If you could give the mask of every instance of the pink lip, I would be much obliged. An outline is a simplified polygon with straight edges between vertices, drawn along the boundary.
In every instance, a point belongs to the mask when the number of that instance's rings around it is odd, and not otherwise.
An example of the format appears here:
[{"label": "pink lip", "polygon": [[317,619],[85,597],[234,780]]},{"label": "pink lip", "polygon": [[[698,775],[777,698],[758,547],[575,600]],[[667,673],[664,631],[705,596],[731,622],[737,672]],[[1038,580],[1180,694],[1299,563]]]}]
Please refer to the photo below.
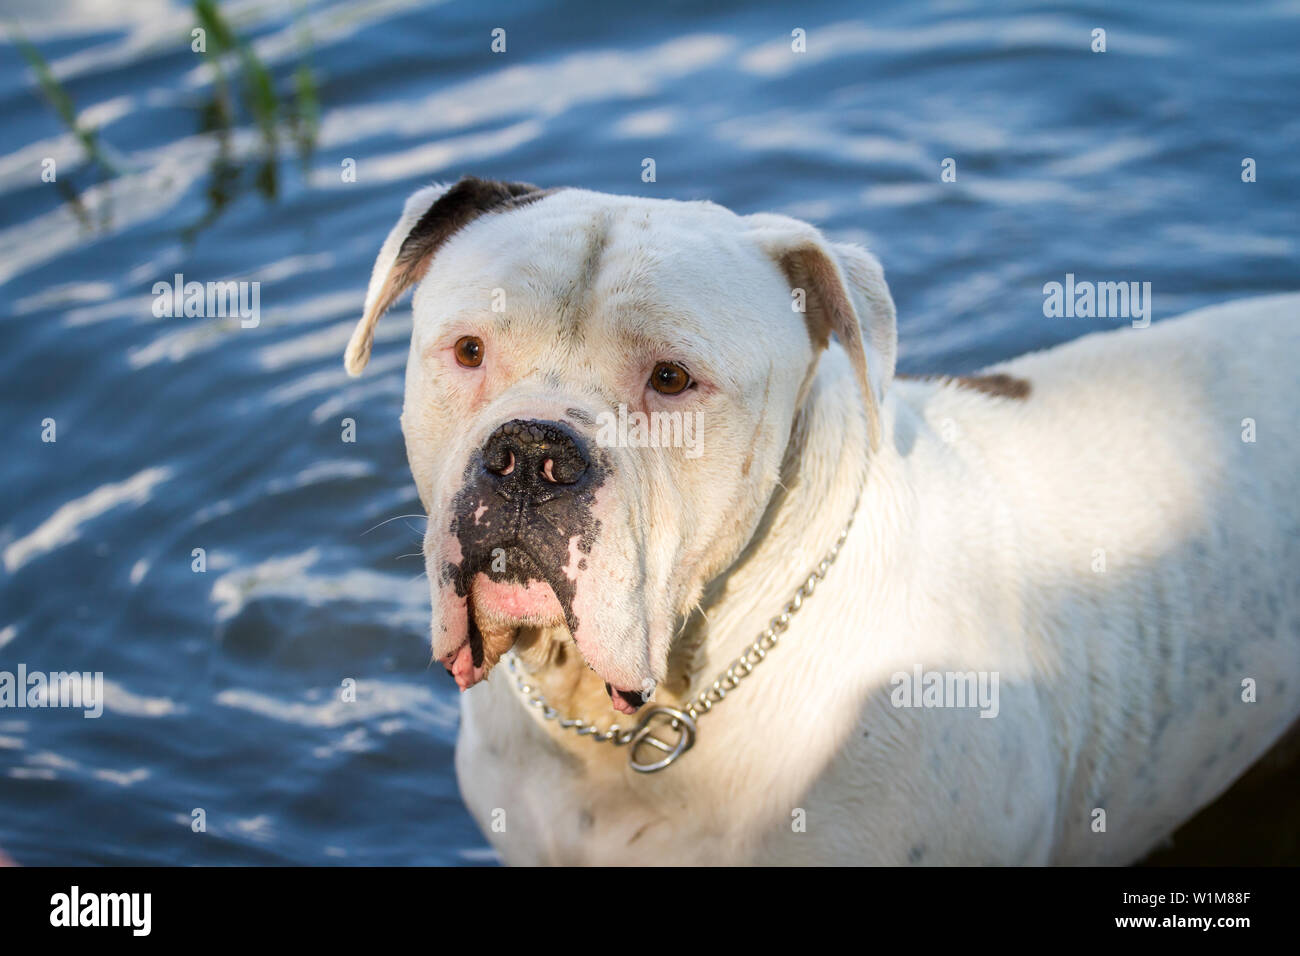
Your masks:
[{"label": "pink lip", "polygon": [[480,572],[473,579],[472,586],[475,606],[498,618],[516,619],[522,623],[538,623],[563,620],[564,614],[551,586],[541,581],[531,580],[522,585],[513,582],[495,581]]},{"label": "pink lip", "polygon": [[627,689],[617,688],[613,688],[610,694],[611,704],[616,711],[628,715],[635,714],[639,708],[619,696],[619,693],[637,693]]},{"label": "pink lip", "polygon": [[[563,609],[552,587],[545,582],[530,580],[524,583],[494,580],[480,571],[471,581],[469,598],[460,612],[464,620],[473,614],[475,625],[470,632],[481,630],[498,636],[495,651],[488,651],[489,640],[485,640],[485,657],[482,664],[475,666],[469,636],[453,651],[440,660],[463,692],[483,680],[496,662],[495,654],[504,653],[499,639],[503,630],[525,626],[543,627],[563,624],[566,619]],[[641,691],[609,682],[611,707],[620,714],[634,715],[640,706],[624,699],[623,694],[639,699]],[[585,658],[586,653],[579,644]]]},{"label": "pink lip", "polygon": [[472,649],[467,641],[451,656],[450,663],[444,662],[462,692],[482,680],[487,670],[483,667],[475,667],[472,662]]}]

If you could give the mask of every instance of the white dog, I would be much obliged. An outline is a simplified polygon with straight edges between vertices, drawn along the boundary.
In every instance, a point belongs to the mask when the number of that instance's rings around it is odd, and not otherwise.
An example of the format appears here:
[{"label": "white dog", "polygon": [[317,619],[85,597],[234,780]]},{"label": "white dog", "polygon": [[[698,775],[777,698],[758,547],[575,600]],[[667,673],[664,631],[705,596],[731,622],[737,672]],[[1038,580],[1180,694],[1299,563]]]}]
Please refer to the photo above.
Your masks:
[{"label": "white dog", "polygon": [[[456,764],[465,801],[507,863],[534,863],[1120,863],[1136,860],[1242,774],[1300,715],[1300,464],[1294,420],[1300,403],[1300,296],[1275,296],[1200,310],[1176,320],[1085,337],[970,379],[895,380],[895,310],[878,262],[860,247],[829,242],[812,226],[777,215],[739,216],[710,203],[651,200],[468,179],[415,193],[382,248],[345,365],[355,375],[366,364],[377,319],[408,286],[417,286],[402,424],[411,468],[430,521],[424,547],[433,602],[433,652],[465,691],[507,654],[510,666],[464,696]],[[692,448],[681,423],[700,426]]]}]

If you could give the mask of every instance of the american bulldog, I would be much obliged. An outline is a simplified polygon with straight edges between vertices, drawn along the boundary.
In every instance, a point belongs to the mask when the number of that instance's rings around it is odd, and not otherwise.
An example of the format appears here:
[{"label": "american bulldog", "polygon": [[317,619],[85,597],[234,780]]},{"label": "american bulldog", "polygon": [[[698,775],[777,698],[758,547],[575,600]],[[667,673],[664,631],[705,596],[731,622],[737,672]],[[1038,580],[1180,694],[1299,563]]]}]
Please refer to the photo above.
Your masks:
[{"label": "american bulldog", "polygon": [[[378,318],[411,286],[414,318],[402,422],[409,463],[429,520],[423,547],[432,599],[432,653],[463,690],[456,764],[464,800],[505,862],[524,864],[944,863],[1122,864],[1138,859],[1241,775],[1300,715],[1300,447],[1294,439],[1299,393],[1300,295],[1273,296],[1208,308],[1146,327],[1092,334],[966,378],[895,376],[896,312],[878,261],[784,215],[738,215],[711,203],[643,199],[468,178],[415,192],[381,248],[345,362],[352,375],[365,367]],[[693,447],[681,440],[684,415],[701,426]]]}]

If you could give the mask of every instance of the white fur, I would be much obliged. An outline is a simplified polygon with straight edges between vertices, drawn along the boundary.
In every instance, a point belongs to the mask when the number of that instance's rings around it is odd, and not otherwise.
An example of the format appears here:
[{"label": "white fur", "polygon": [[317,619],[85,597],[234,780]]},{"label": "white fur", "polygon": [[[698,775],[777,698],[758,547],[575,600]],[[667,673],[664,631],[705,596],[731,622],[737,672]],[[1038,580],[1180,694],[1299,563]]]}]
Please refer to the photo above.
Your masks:
[{"label": "white fur", "polygon": [[[870,450],[865,405],[844,350],[835,341],[818,360],[772,264],[775,216],[744,219],[708,205],[659,203],[570,191],[467,228],[442,251],[415,298],[416,323],[403,424],[416,479],[431,516],[432,552],[467,454],[493,425],[516,413],[553,414],[572,402],[597,407],[627,350],[609,337],[618,303],[653,303],[736,372],[733,395],[719,397],[702,462],[622,460],[623,477],[601,507],[609,529],[594,585],[622,618],[618,665],[663,682],[656,704],[692,696],[745,648],[838,535],[862,486],[854,526],[838,561],[765,662],[701,722],[696,746],[665,772],[638,776],[626,766],[626,751],[573,736],[528,708],[504,670],[463,695],[457,769],[465,801],[507,863],[666,863],[1122,863],[1135,860],[1226,788],[1300,715],[1300,457],[1295,442],[1300,295],[1234,302],[1142,328],[1095,334],[997,367],[1032,383],[1028,399],[998,398],[939,381],[892,380],[893,307],[873,259],[847,248],[833,253],[862,323],[883,441]],[[531,337],[503,343],[514,369],[474,398],[427,355],[450,334],[479,322],[490,289],[504,286]],[[919,664],[928,671],[997,671],[1001,701],[994,720],[970,710],[894,708],[890,678]],[[590,339],[560,355],[550,328],[554,296],[595,232],[615,224],[583,307]],[[629,721],[592,694],[558,692],[588,675],[576,653],[561,668],[534,654],[540,684],[600,726]],[[668,643],[688,647],[690,687],[672,682]],[[650,569],[635,589],[624,580],[635,556]],[[758,457],[743,480],[735,463],[752,447]],[[1242,680],[1257,682],[1257,703],[1242,702]],[[1244,418],[1255,420],[1259,440],[1242,442]],[[565,383],[542,385],[543,370]]]}]

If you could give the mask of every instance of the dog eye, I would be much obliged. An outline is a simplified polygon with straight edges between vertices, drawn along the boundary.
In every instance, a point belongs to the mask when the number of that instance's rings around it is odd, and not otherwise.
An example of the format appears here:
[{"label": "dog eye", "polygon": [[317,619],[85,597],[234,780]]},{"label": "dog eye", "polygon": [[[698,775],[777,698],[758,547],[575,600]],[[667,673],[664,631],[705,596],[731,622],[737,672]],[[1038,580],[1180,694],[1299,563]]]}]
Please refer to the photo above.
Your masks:
[{"label": "dog eye", "polygon": [[692,384],[689,374],[683,367],[674,363],[666,362],[659,362],[651,373],[649,384],[658,392],[667,395],[678,394]]},{"label": "dog eye", "polygon": [[478,367],[483,360],[484,348],[482,340],[474,336],[464,336],[457,341],[454,348],[457,361],[462,367]]}]

